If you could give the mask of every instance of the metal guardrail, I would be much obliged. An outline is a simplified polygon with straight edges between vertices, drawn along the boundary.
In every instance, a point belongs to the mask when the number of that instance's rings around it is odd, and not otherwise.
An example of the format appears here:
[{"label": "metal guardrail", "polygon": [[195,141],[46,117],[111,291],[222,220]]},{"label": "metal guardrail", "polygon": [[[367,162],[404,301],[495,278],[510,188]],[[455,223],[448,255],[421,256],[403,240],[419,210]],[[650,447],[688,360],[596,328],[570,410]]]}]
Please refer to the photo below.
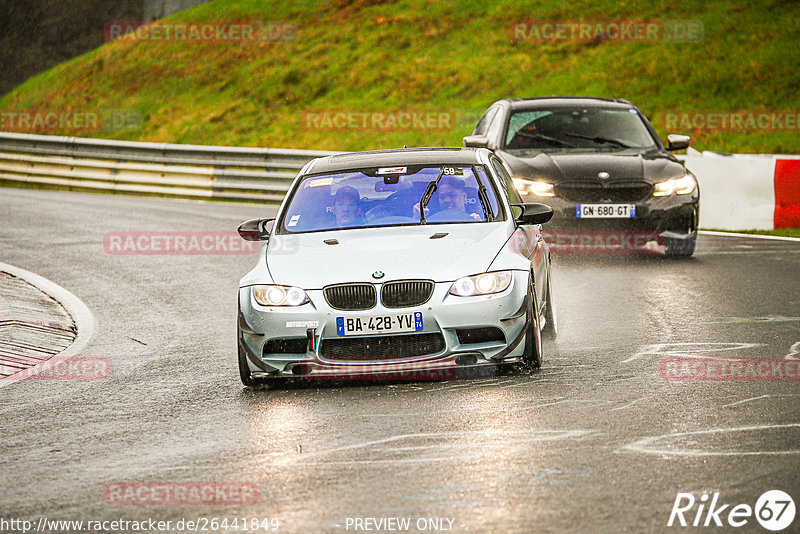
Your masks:
[{"label": "metal guardrail", "polygon": [[38,135],[0,132],[0,183],[60,189],[252,202],[280,203],[297,172],[311,159],[331,155],[338,152],[285,149],[149,143],[86,138]]}]

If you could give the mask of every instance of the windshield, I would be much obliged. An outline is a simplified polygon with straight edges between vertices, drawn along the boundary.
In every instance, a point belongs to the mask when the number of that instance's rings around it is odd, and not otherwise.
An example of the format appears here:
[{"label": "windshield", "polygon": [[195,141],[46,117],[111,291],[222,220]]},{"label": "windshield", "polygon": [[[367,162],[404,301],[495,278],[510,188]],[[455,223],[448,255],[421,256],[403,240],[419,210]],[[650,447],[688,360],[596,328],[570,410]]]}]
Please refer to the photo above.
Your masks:
[{"label": "windshield", "polygon": [[582,149],[602,149],[651,148],[655,146],[654,139],[636,109],[571,108],[550,109],[540,109],[515,111],[510,117],[505,142],[506,150],[555,149],[559,150]]},{"label": "windshield", "polygon": [[[484,222],[496,219],[500,212],[494,187],[489,181],[484,170],[480,169],[478,180],[473,166],[443,165],[441,166],[376,168],[326,175],[306,176],[296,189],[279,223],[282,233],[300,233],[335,229],[422,224],[419,204],[429,184],[439,179],[438,187],[427,202],[425,210],[425,224],[465,222],[470,223]],[[481,193],[481,185],[485,186],[485,197]]]}]

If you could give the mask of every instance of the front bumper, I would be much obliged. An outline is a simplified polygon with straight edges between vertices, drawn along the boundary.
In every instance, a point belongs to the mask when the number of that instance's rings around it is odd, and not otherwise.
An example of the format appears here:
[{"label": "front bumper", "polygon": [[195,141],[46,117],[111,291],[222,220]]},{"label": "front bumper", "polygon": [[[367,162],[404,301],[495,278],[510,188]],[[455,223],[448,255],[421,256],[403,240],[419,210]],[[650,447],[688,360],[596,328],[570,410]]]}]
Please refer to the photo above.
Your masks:
[{"label": "front bumper", "polygon": [[[577,218],[575,207],[583,202],[571,201],[556,197],[533,197],[525,201],[545,203],[554,209],[554,215],[548,226],[548,230],[621,230],[660,233],[666,232],[686,234],[696,229],[697,217],[699,213],[699,195],[697,191],[688,195],[673,195],[666,197],[648,197],[642,200],[627,202],[613,202],[617,204],[636,204],[636,216],[632,218]],[[584,203],[602,204],[602,202],[588,202]]]},{"label": "front bumper", "polygon": [[[631,218],[580,218],[576,216],[576,207],[583,202],[571,201],[556,197],[525,199],[544,203],[554,208],[554,216],[542,232],[554,253],[642,253],[659,252],[666,241],[688,241],[696,239],[699,216],[699,195],[697,191],[688,195],[674,195],[667,197],[649,197],[637,202],[615,202],[606,204],[634,204],[636,216]],[[587,204],[604,204],[601,202],[585,202]]]},{"label": "front bumper", "polygon": [[[457,367],[467,365],[494,365],[498,363],[519,361],[523,354],[529,272],[514,271],[511,285],[503,292],[487,296],[459,297],[449,294],[452,282],[437,282],[431,299],[423,305],[406,308],[385,308],[379,301],[373,309],[358,311],[340,311],[330,307],[321,290],[307,290],[311,302],[297,307],[265,307],[254,301],[250,287],[239,288],[239,345],[246,355],[252,377],[303,376],[325,378],[449,378]],[[423,328],[420,332],[345,337],[337,335],[336,318],[375,316],[415,312],[423,313]],[[438,339],[437,343],[430,345],[436,350],[421,354],[417,344],[417,354],[411,356],[402,353],[400,336],[427,335],[426,339]],[[329,342],[340,344],[360,346],[358,358],[343,357],[341,349],[332,357]],[[463,331],[474,329],[494,333],[493,339],[469,338]],[[380,354],[373,357],[363,351],[378,337],[382,338]],[[379,295],[382,284],[375,284]]]}]

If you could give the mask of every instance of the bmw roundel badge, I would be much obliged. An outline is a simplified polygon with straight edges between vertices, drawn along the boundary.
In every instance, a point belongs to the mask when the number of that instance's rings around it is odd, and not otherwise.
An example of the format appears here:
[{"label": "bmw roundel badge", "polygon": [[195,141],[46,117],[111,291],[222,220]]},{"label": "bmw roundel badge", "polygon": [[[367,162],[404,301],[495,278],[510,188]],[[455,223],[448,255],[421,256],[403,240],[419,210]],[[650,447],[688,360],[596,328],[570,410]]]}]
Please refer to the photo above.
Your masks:
[{"label": "bmw roundel badge", "polygon": [[372,274],[372,277],[376,279],[380,279],[384,277],[384,272],[380,271],[377,271]]}]

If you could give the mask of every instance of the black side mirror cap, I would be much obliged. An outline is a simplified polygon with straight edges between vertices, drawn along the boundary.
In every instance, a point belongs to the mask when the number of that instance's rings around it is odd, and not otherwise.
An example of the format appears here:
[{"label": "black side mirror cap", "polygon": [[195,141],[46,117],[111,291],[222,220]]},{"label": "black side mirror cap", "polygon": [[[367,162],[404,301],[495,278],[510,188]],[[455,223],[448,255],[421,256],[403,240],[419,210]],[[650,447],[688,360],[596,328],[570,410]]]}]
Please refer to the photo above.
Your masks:
[{"label": "black side mirror cap", "polygon": [[270,230],[267,229],[267,225],[271,222],[275,220],[275,218],[268,218],[264,219],[255,219],[249,220],[241,224],[238,229],[238,232],[241,238],[248,241],[268,241],[270,236]]},{"label": "black side mirror cap", "polygon": [[691,138],[690,136],[674,134],[669,134],[667,138],[668,140],[668,145],[667,149],[670,151],[675,151],[685,149],[689,147]]},{"label": "black side mirror cap", "polygon": [[530,225],[543,224],[551,220],[554,214],[554,209],[547,205],[539,203],[525,203],[521,204],[512,204],[512,208],[519,208],[519,215],[516,215],[517,210],[512,210],[515,214],[515,222],[519,225]]}]

